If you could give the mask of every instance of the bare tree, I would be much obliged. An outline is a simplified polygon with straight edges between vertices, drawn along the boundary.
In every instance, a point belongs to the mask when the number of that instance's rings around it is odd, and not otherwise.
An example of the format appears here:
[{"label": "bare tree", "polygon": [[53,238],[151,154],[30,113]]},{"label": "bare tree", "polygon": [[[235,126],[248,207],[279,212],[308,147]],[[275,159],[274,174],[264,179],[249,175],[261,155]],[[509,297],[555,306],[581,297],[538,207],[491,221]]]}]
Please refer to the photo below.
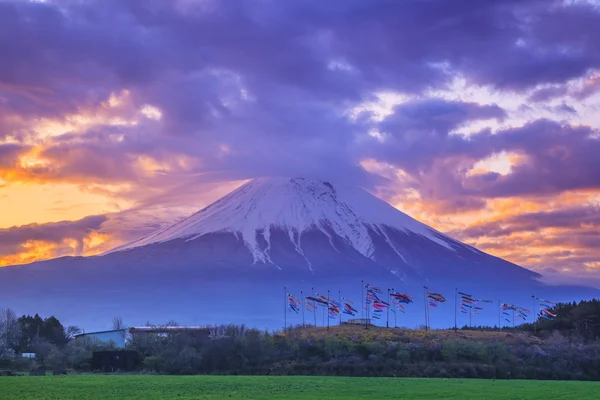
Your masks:
[{"label": "bare tree", "polygon": [[122,331],[120,333],[124,340],[128,339],[127,338],[128,333],[127,331],[127,327],[122,318],[122,317],[118,316],[113,318],[112,323],[113,327],[113,331],[114,330]]},{"label": "bare tree", "polygon": [[119,316],[115,317],[112,319],[113,330],[120,330],[125,329],[125,325],[123,319]]},{"label": "bare tree", "polygon": [[5,343],[7,347],[13,348],[17,347],[20,339],[21,332],[19,322],[17,317],[15,313],[10,309],[0,309],[0,339]]},{"label": "bare tree", "polygon": [[77,326],[72,326],[72,325],[65,328],[65,337],[69,338],[68,339],[68,340],[72,340],[74,337],[82,332],[81,328],[80,328]]}]

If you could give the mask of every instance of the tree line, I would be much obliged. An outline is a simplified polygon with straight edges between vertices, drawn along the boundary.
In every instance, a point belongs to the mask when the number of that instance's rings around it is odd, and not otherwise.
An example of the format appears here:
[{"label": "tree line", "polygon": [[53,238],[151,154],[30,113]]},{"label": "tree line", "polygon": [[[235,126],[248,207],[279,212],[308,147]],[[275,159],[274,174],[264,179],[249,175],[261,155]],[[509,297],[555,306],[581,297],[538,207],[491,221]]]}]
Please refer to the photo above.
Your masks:
[{"label": "tree line", "polygon": [[[470,331],[496,331],[492,332],[467,332],[466,328],[454,332],[375,328],[353,327],[337,327],[328,333],[322,328],[292,328],[285,333],[253,329],[244,326],[226,325],[214,327],[210,338],[191,332],[170,333],[162,335],[142,334],[129,335],[126,348],[139,354],[138,372],[173,374],[276,374],[375,376],[454,377],[600,380],[600,300],[558,304],[552,311],[558,316],[553,321],[541,320],[534,324],[525,324],[512,328],[476,327]],[[101,343],[88,338],[73,339],[79,328],[65,327],[54,317],[43,318],[38,315],[17,317],[9,309],[0,312],[0,367],[22,371],[39,366],[47,368],[67,368],[77,371],[90,371],[93,351],[115,349],[114,343]],[[26,352],[37,353],[36,360],[24,360],[17,355]],[[114,328],[125,328],[123,321],[117,318],[113,322]]]},{"label": "tree line", "polygon": [[596,299],[567,303],[559,303],[550,310],[557,316],[550,320],[541,318],[534,324],[530,323],[521,325],[517,328],[521,330],[541,335],[547,335],[557,331],[575,341],[583,341],[585,342],[596,341],[600,339],[600,300]]},{"label": "tree line", "polygon": [[33,316],[29,315],[25,315],[18,317],[11,309],[0,309],[0,367],[4,367],[8,366],[20,355],[27,353],[35,353],[38,361],[43,363],[47,357],[68,345],[75,335],[81,331],[78,327],[72,326],[65,327],[58,319],[53,316],[43,318],[37,314]]}]

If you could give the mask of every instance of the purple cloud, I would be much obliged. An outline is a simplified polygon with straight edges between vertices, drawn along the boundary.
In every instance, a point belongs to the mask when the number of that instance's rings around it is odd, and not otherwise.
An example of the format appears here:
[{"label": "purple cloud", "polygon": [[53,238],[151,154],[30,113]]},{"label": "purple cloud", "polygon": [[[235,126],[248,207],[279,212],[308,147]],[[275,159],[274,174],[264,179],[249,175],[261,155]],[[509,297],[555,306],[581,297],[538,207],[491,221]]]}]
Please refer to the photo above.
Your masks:
[{"label": "purple cloud", "polygon": [[529,101],[534,102],[543,102],[551,100],[555,98],[565,96],[567,93],[567,88],[564,86],[552,86],[538,89],[533,92],[529,97]]},{"label": "purple cloud", "polygon": [[[85,102],[95,103],[116,88],[127,87],[145,92],[157,82],[184,80],[216,70],[230,72],[241,80],[250,92],[266,96],[270,85],[310,93],[313,97],[332,100],[360,100],[374,90],[394,90],[417,92],[429,87],[443,87],[454,76],[439,65],[446,64],[448,68],[466,75],[474,82],[493,85],[500,88],[521,89],[544,83],[562,82],[600,65],[600,57],[596,54],[597,40],[587,34],[600,20],[600,15],[593,7],[584,5],[555,5],[549,8],[545,1],[490,1],[373,3],[368,1],[349,1],[343,7],[314,1],[292,4],[273,1],[260,2],[260,7],[250,1],[224,5],[218,2],[184,3],[176,5],[168,1],[104,1],[39,3],[2,2],[0,49],[4,61],[0,67],[0,81],[27,90],[40,101],[35,107],[18,94],[11,94],[11,108],[37,115],[73,109]],[[210,90],[219,84],[217,79],[189,83],[186,92],[190,102],[177,103],[180,117],[194,119],[219,105],[218,93]],[[181,105],[191,105],[198,95],[203,98],[188,110]],[[40,87],[52,91],[36,94],[31,91]],[[557,33],[555,27],[558,20],[563,28]],[[572,51],[564,52],[564,46],[571,46]],[[342,68],[332,68],[337,62]],[[198,84],[202,90],[192,90]]]},{"label": "purple cloud", "polygon": [[[383,124],[392,135],[397,135],[400,139],[382,143],[373,143],[373,150],[377,156],[409,172],[420,181],[421,187],[428,190],[425,194],[435,199],[471,198],[504,197],[543,194],[556,194],[566,190],[600,188],[600,162],[597,156],[600,152],[600,142],[598,131],[586,126],[571,126],[548,120],[538,120],[517,128],[510,128],[493,133],[485,131],[468,138],[457,135],[435,135],[424,133],[410,136],[410,129],[393,114]],[[523,161],[513,166],[509,174],[503,175],[495,172],[473,175],[468,174],[476,162],[503,151],[520,154],[524,157]]]},{"label": "purple cloud", "polygon": [[404,132],[416,132],[420,135],[427,135],[443,137],[463,124],[471,121],[492,119],[503,120],[506,116],[506,112],[497,105],[485,105],[456,101],[449,101],[434,98],[404,103],[395,107],[393,114],[381,124],[381,130],[388,131],[392,128],[401,128],[401,136],[405,136]]},{"label": "purple cloud", "polygon": [[544,228],[553,228],[576,229],[585,236],[587,236],[586,232],[597,230],[600,226],[600,208],[593,206],[577,206],[563,209],[543,212],[526,213],[505,218],[500,221],[488,222],[476,225],[460,232],[463,237],[469,237],[473,238],[485,236],[490,237],[494,237],[507,236],[519,232],[534,232]]},{"label": "purple cloud", "polygon": [[[490,85],[502,91],[524,92],[546,85],[532,94],[532,101],[542,101],[563,93],[565,82],[600,67],[597,37],[590,34],[600,21],[600,12],[590,5],[528,0],[397,2],[348,1],[341,6],[317,1],[294,3],[275,1],[222,3],[214,1],[186,2],[122,0],[74,2],[63,0],[45,3],[8,1],[0,4],[0,55],[0,114],[17,115],[28,121],[41,117],[64,118],[66,114],[99,109],[111,94],[129,90],[128,114],[148,103],[161,109],[161,121],[141,121],[135,126],[95,126],[84,132],[66,133],[47,140],[41,156],[53,162],[29,172],[40,179],[107,182],[136,182],[153,188],[162,186],[168,173],[171,180],[235,180],[275,174],[341,178],[372,187],[380,178],[363,170],[358,163],[368,157],[396,165],[410,174],[413,186],[432,202],[442,199],[454,209],[481,208],[485,197],[557,192],[574,188],[598,187],[597,164],[592,153],[598,149],[591,129],[541,121],[492,134],[484,131],[468,139],[454,134],[471,121],[505,120],[508,113],[499,106],[426,98],[425,90],[445,88],[459,74],[470,83]],[[373,98],[373,93],[394,90],[411,95],[413,99],[396,107],[393,114],[378,124],[365,117],[350,120],[347,110]],[[471,177],[466,174],[476,162],[502,150],[523,154],[528,161],[505,176],[492,173]],[[135,167],[135,161],[147,156],[172,169],[154,171],[152,179]],[[0,137],[31,131],[31,126],[0,122]],[[388,135],[384,143],[367,139],[366,132],[376,127]],[[572,115],[576,109],[566,104],[555,110]],[[194,161],[181,168],[177,157],[187,157]]]},{"label": "purple cloud", "polygon": [[577,110],[573,107],[563,102],[563,103],[552,108],[551,110],[557,113],[563,114],[567,114],[576,115],[578,114]]},{"label": "purple cloud", "polygon": [[490,153],[503,150],[516,152],[527,156],[525,161],[512,167],[511,172],[507,175],[491,174],[485,177],[474,177],[466,180],[467,192],[496,197],[538,194],[555,194],[567,190],[600,188],[600,161],[597,156],[600,151],[600,141],[598,131],[586,126],[578,126],[564,125],[550,120],[540,120],[528,124],[520,128],[509,129],[488,137],[482,136],[480,140],[482,147],[487,146]]}]

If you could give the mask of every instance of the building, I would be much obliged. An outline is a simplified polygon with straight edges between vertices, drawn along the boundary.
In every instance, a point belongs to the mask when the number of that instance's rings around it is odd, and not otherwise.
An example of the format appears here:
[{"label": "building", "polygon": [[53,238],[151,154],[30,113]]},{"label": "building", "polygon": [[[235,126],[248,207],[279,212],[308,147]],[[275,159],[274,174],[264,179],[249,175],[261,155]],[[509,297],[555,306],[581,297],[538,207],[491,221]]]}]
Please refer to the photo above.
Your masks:
[{"label": "building", "polygon": [[135,327],[130,327],[128,331],[130,335],[151,334],[162,336],[165,336],[179,334],[190,334],[201,338],[208,339],[211,335],[211,328],[206,326],[139,326]]},{"label": "building", "polygon": [[94,351],[92,359],[92,370],[112,373],[119,370],[124,371],[131,371],[135,369],[140,359],[138,353],[134,351],[116,350],[118,351]]},{"label": "building", "polygon": [[165,326],[144,326],[130,327],[128,330],[130,334],[141,333],[202,333],[208,335],[211,333],[211,328],[206,326],[190,326],[170,325]]},{"label": "building", "polygon": [[119,330],[113,330],[94,332],[84,333],[76,335],[74,339],[81,339],[88,338],[101,344],[106,345],[112,344],[118,348],[124,348],[126,343],[127,329],[121,329]]},{"label": "building", "polygon": [[138,326],[125,329],[84,333],[76,335],[74,339],[79,339],[88,338],[101,344],[108,345],[112,343],[115,348],[124,348],[128,339],[133,335],[150,334],[161,336],[165,336],[184,333],[191,334],[197,337],[208,339],[211,335],[211,331],[210,327],[204,326]]}]

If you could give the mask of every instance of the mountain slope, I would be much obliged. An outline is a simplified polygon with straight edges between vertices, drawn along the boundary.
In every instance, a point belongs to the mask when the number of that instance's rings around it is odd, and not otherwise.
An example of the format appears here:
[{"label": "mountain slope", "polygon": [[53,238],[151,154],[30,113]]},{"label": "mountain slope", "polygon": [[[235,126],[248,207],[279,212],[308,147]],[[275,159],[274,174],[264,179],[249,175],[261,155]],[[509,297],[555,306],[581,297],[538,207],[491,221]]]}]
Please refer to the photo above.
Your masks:
[{"label": "mountain slope", "polygon": [[[193,242],[208,235],[230,233],[245,245],[252,257],[252,263],[271,264],[282,270],[300,259],[311,272],[318,273],[312,266],[331,251],[346,255],[348,260],[362,258],[362,263],[376,263],[403,277],[419,275],[426,277],[428,270],[441,269],[429,263],[454,261],[469,264],[468,260],[491,257],[451,238],[421,223],[360,188],[334,185],[324,182],[295,178],[291,179],[257,179],[246,184],[212,204],[180,222],[113,250],[109,254],[154,246],[176,241]],[[535,277],[537,274],[506,262],[506,267],[524,276]],[[428,260],[432,254],[437,254],[438,259]],[[454,269],[450,265],[446,273]]]}]

